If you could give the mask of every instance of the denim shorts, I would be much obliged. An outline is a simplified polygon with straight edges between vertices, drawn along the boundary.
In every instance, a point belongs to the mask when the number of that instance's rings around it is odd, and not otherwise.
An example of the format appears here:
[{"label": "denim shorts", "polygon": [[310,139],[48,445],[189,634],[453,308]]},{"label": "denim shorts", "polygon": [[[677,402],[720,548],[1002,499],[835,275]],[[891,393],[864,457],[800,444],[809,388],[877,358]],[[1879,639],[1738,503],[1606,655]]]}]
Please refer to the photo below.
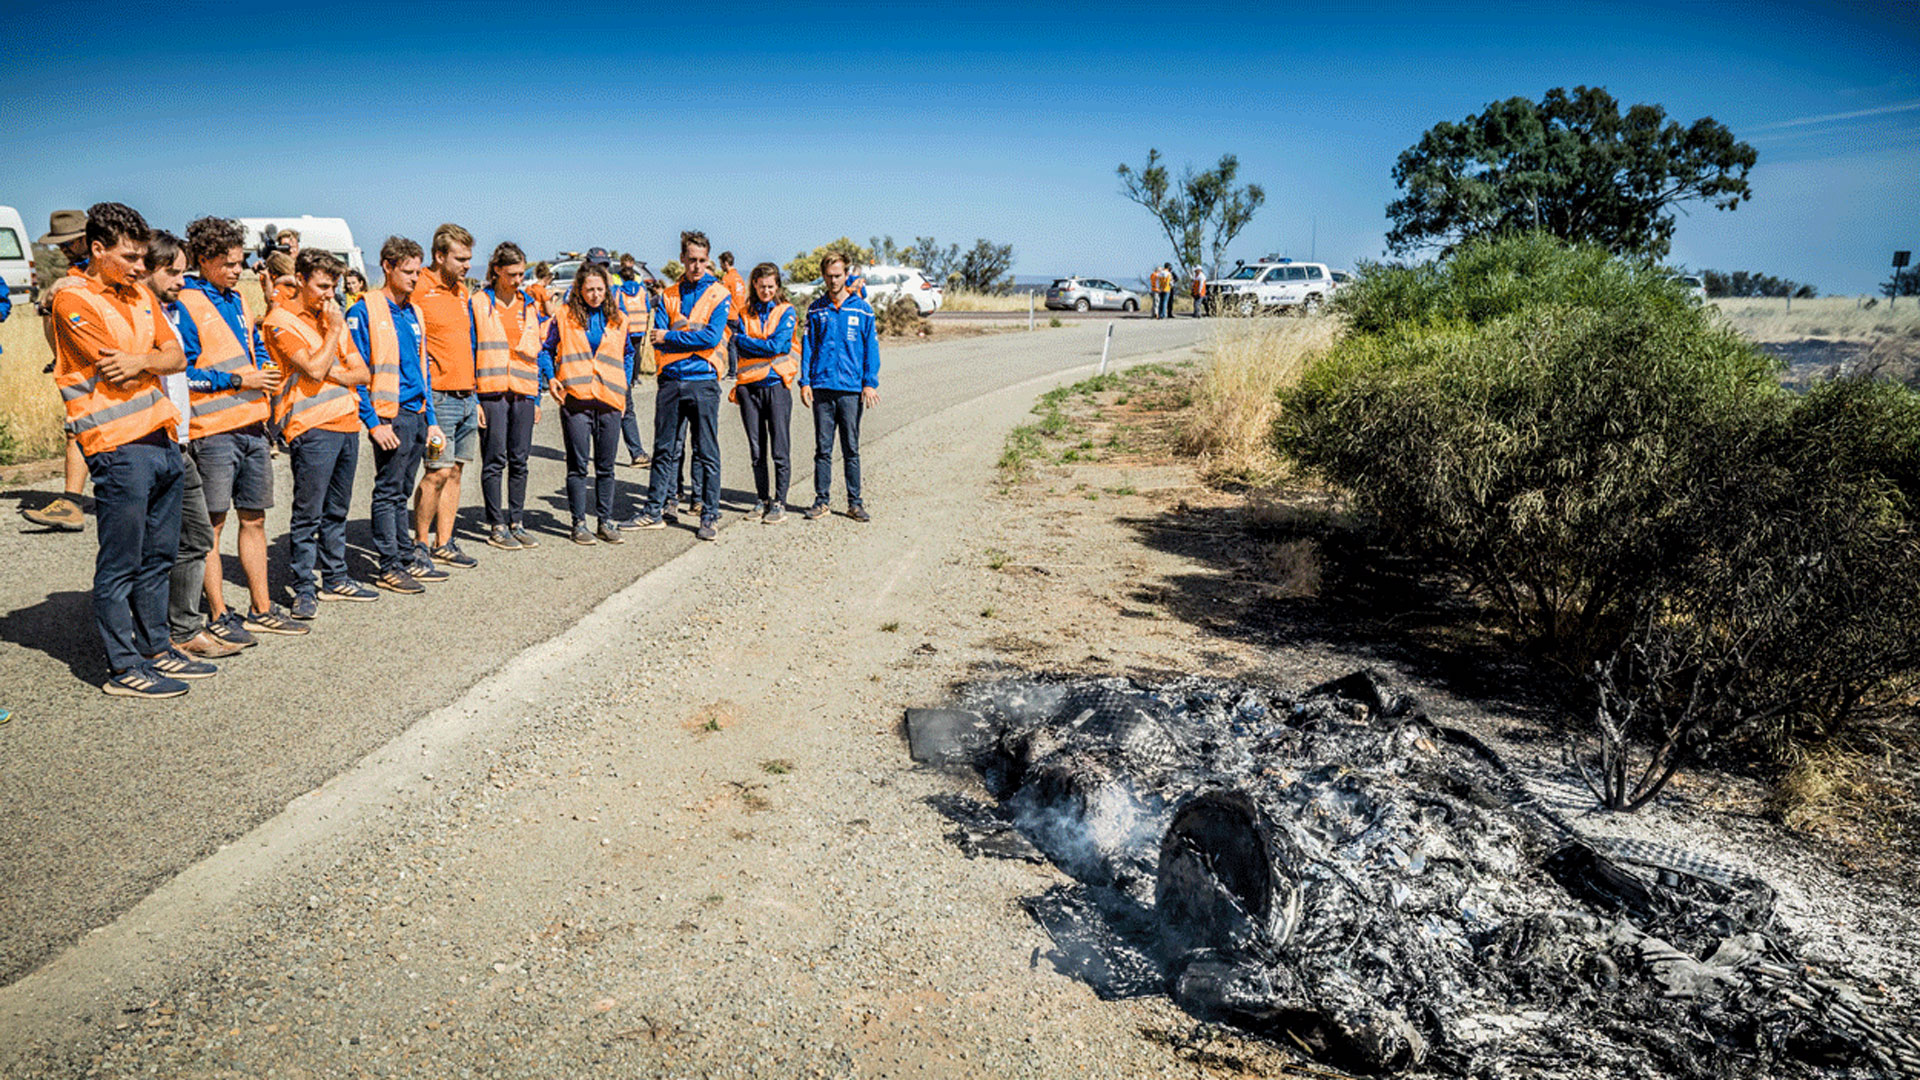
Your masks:
[{"label": "denim shorts", "polygon": [[477,460],[479,444],[479,412],[476,396],[470,392],[458,396],[447,392],[433,391],[433,403],[437,425],[448,440],[438,459],[423,462],[428,469],[445,467]]},{"label": "denim shorts", "polygon": [[245,430],[206,436],[191,442],[189,449],[201,477],[208,513],[223,514],[234,508],[245,510],[265,510],[273,507],[273,478],[268,437],[256,426]]}]

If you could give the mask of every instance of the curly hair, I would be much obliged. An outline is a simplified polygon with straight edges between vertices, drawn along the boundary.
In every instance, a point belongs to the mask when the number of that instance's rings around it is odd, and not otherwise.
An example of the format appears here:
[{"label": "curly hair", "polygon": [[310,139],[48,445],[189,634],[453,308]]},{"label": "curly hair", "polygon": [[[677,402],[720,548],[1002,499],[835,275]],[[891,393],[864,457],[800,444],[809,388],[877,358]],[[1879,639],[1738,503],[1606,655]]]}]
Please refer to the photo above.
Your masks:
[{"label": "curly hair", "polygon": [[196,219],[188,224],[186,235],[186,244],[190,261],[196,265],[225,257],[233,248],[246,248],[246,233],[237,222],[229,219],[208,216]]}]

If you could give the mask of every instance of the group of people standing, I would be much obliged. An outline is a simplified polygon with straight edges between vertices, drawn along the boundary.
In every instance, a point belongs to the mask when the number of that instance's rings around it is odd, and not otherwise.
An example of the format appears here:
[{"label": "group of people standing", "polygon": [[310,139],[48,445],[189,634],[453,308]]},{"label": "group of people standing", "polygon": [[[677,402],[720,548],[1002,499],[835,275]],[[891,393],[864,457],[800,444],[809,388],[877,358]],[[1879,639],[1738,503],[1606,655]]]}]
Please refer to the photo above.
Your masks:
[{"label": "group of people standing", "polygon": [[[1178,276],[1169,261],[1152,271],[1149,277],[1149,287],[1152,303],[1152,318],[1157,319],[1173,318],[1172,303]],[[1204,268],[1197,264],[1191,270],[1188,280],[1188,290],[1193,303],[1192,315],[1197,318],[1202,316],[1205,312],[1208,283]]]},{"label": "group of people standing", "polygon": [[[814,520],[828,514],[834,442],[841,443],[849,518],[870,521],[860,489],[859,419],[878,402],[878,329],[842,255],[821,260],[826,289],[802,318],[784,299],[778,266],[763,262],[744,280],[726,262],[727,281],[709,272],[709,240],[697,230],[680,234],[681,275],[674,284],[613,278],[604,256],[584,261],[565,296],[523,287],[527,258],[511,241],[494,248],[480,288],[468,288],[474,237],[457,224],[439,226],[426,253],[415,240],[390,236],[380,250],[381,284],[343,306],[337,292],[347,268],[331,252],[310,248],[294,254],[290,280],[266,281],[271,308],[256,321],[235,289],[245,264],[245,234],[235,222],[210,216],[192,221],[184,239],[153,229],[129,206],[101,202],[85,213],[83,248],[47,303],[68,432],[93,480],[99,541],[91,603],[112,674],[102,689],[114,696],[172,698],[265,634],[304,635],[323,601],[377,601],[379,593],[350,574],[345,533],[363,431],[375,462],[370,521],[378,589],[413,596],[477,563],[454,535],[465,466],[480,460],[487,543],[508,552],[538,547],[524,509],[532,436],[549,393],[560,414],[573,542],[621,544],[623,531],[661,529],[678,518],[682,460],[691,441],[690,508],[699,540],[716,540],[720,511],[719,407],[722,381],[730,375],[753,460],[759,521],[783,521],[790,470],[792,387],[815,416]],[[654,455],[643,507],[626,521],[614,518],[615,467],[636,376],[655,376]],[[286,446],[293,482],[289,551],[292,602],[282,610],[269,590],[265,512],[274,505],[274,445]],[[239,518],[238,554],[248,590],[245,614],[226,604],[220,540],[229,515]]]}]

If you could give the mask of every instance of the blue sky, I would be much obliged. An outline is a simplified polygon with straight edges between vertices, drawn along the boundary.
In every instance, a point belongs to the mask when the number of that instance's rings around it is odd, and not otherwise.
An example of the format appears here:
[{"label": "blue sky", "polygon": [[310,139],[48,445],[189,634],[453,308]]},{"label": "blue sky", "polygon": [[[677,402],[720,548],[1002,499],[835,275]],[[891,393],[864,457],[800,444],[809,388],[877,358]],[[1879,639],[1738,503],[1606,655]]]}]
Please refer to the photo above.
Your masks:
[{"label": "blue sky", "polygon": [[1283,253],[1345,265],[1382,255],[1394,157],[1434,123],[1475,113],[1490,101],[1581,84],[1604,86],[1622,101],[1659,103],[1681,122],[1712,115],[1759,149],[1752,201],[1729,214],[1696,207],[1677,227],[1673,260],[1695,267],[1762,270],[1849,294],[1883,281],[1890,251],[1920,244],[1920,4],[1586,4],[1556,12],[1546,5],[1280,5],[1261,0],[1195,5],[667,5],[135,4],[94,28],[66,7],[31,1],[12,10],[0,66],[15,149],[0,158],[0,198],[38,227],[52,209],[116,198],[176,231],[192,216],[340,215],[370,252],[391,231],[423,239],[444,219],[472,228],[483,247],[512,238],[536,256],[597,243],[665,262],[682,227],[701,227],[746,262],[785,258],[840,235],[1012,242],[1022,277],[1077,272],[1132,278],[1169,255],[1151,218],[1121,197],[1113,169],[1158,147],[1172,162],[1205,165],[1230,150],[1269,199],[1231,254]]}]

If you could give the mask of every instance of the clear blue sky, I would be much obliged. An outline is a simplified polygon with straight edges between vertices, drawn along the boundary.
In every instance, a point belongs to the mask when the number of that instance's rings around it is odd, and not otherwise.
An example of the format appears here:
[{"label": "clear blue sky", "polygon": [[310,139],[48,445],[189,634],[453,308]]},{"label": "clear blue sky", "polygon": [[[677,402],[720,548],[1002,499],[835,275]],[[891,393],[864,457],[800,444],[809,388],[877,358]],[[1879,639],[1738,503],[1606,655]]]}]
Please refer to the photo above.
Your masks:
[{"label": "clear blue sky", "polygon": [[547,4],[138,4],[97,20],[35,0],[11,9],[0,65],[12,148],[0,158],[0,203],[16,206],[37,230],[51,209],[123,200],[176,231],[192,216],[341,215],[370,253],[390,231],[423,239],[444,219],[468,225],[483,246],[513,238],[536,256],[597,243],[665,262],[681,227],[701,227],[746,262],[790,256],[838,236],[1011,241],[1021,276],[1082,272],[1131,278],[1169,255],[1152,220],[1120,196],[1114,169],[1156,147],[1175,163],[1205,164],[1232,150],[1269,200],[1231,254],[1242,258],[1273,251],[1345,265],[1382,254],[1394,158],[1432,124],[1556,86],[1601,85],[1625,102],[1659,103],[1682,122],[1712,115],[1759,149],[1753,200],[1731,214],[1696,209],[1678,225],[1673,260],[1695,267],[1762,270],[1850,294],[1884,279],[1890,249],[1920,245],[1920,5],[1815,3],[1507,5],[1201,4],[897,5]]}]

